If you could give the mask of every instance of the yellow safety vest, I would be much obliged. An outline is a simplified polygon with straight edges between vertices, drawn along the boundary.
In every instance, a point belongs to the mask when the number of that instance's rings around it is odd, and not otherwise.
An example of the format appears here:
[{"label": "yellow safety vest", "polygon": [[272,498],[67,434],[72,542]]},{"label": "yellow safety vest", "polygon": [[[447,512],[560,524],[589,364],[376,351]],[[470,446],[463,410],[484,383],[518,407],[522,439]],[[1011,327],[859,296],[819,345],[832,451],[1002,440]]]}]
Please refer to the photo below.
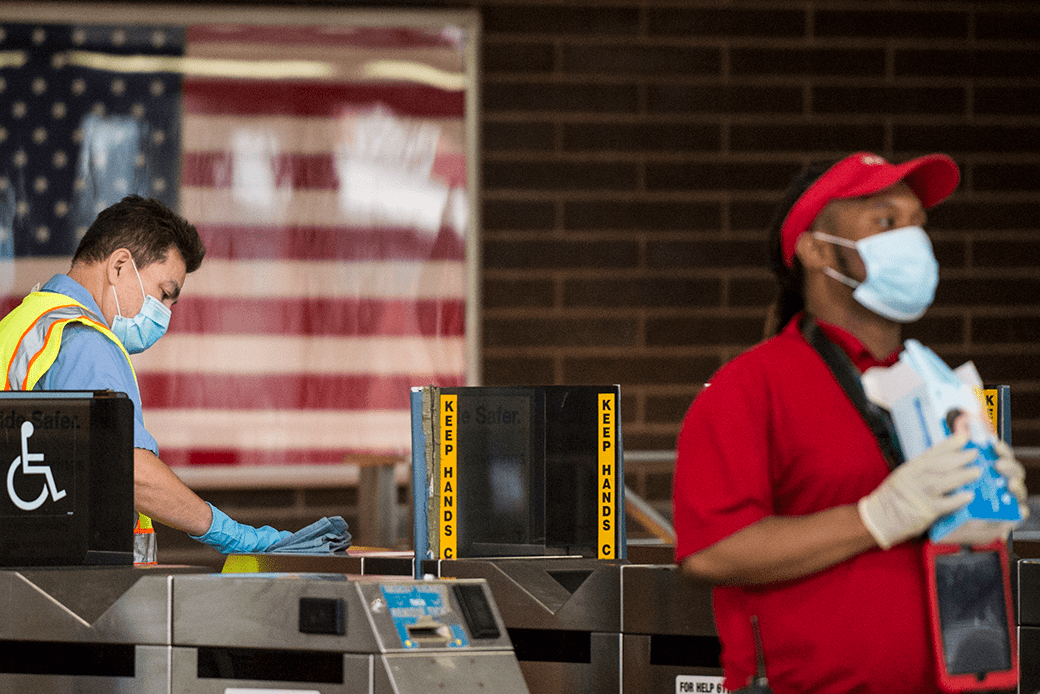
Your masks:
[{"label": "yellow safety vest", "polygon": [[113,341],[125,355],[136,380],[129,354],[120,341],[109,329],[103,320],[80,303],[65,295],[51,292],[33,292],[26,297],[21,304],[0,321],[0,368],[2,368],[3,390],[31,390],[53,364],[59,353],[64,327],[71,322],[77,322],[94,328]]},{"label": "yellow safety vest", "polygon": [[[54,363],[59,353],[64,328],[71,322],[77,322],[94,328],[113,341],[125,355],[136,382],[136,375],[129,354],[123,345],[101,318],[80,303],[65,295],[51,292],[31,292],[19,305],[0,321],[0,368],[2,368],[3,390],[31,390]],[[151,527],[151,520],[139,513],[138,526]]]}]

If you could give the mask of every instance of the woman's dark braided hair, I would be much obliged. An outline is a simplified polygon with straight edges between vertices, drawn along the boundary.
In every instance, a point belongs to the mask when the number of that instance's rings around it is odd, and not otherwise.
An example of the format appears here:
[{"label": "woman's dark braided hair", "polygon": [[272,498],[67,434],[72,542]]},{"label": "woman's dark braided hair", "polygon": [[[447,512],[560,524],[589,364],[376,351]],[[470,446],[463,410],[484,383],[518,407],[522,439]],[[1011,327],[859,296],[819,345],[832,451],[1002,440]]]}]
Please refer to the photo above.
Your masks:
[{"label": "woman's dark braided hair", "polygon": [[794,258],[792,266],[788,267],[784,262],[781,232],[784,220],[801,195],[829,169],[832,164],[815,164],[807,167],[791,181],[774,215],[769,227],[768,239],[769,267],[776,277],[778,286],[777,295],[769,310],[764,331],[766,338],[776,334],[798,313],[805,308],[803,288],[803,269],[798,257]]}]

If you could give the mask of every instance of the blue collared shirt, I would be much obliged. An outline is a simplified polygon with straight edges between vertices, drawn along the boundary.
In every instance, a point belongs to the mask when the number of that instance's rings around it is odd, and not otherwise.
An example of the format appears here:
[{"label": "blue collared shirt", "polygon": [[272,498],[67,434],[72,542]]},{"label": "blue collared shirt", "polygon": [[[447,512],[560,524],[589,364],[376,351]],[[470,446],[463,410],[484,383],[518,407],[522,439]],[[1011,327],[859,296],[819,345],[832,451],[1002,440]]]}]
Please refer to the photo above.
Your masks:
[{"label": "blue collared shirt", "polygon": [[[134,404],[134,447],[149,450],[158,456],[158,443],[144,426],[140,393],[131,367],[122,351],[107,337],[94,328],[78,323],[69,323],[64,328],[61,346],[56,360],[37,383],[33,390],[109,390],[126,393]],[[48,281],[40,290],[63,294],[79,302],[104,321],[104,316],[91,294],[80,284],[65,274],[58,274]]]}]

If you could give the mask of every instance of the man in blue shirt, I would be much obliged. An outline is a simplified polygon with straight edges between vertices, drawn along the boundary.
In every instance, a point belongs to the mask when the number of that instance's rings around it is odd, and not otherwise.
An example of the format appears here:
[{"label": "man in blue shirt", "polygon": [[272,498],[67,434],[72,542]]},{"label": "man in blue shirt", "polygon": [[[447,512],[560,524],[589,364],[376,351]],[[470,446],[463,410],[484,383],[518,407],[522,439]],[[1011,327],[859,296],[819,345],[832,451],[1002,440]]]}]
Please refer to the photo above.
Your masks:
[{"label": "man in blue shirt", "polygon": [[157,201],[130,196],[101,212],[83,237],[67,275],[56,275],[0,322],[1,359],[7,388],[47,390],[109,390],[126,393],[134,404],[134,501],[136,510],[166,525],[188,532],[191,536],[223,552],[259,552],[291,534],[266,526],[258,528],[238,523],[196,495],[159,459],[157,442],[144,426],[140,394],[129,355],[145,350],[164,334],[187,275],[199,268],[206,251],[195,227]]}]

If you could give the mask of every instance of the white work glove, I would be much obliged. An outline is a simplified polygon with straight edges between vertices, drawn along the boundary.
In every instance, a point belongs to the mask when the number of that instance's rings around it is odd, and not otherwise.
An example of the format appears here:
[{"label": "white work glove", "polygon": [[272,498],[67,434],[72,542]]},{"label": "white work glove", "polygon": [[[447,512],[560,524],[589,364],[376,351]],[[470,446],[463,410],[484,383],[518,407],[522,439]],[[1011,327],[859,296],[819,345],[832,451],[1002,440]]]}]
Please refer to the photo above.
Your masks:
[{"label": "white work glove", "polygon": [[999,459],[993,463],[995,470],[1006,479],[1008,491],[1018,499],[1023,521],[1028,517],[1029,511],[1025,504],[1028,494],[1025,484],[1025,469],[1014,456],[1011,448],[1002,441],[997,441],[994,447]]},{"label": "white work glove", "polygon": [[981,475],[981,469],[970,464],[975,460],[978,450],[963,450],[969,438],[965,428],[959,427],[957,432],[938,444],[900,465],[871,493],[858,502],[859,516],[881,548],[886,549],[923,533],[939,518],[957,510],[971,501],[974,495],[967,491],[951,494],[956,489],[972,482]]}]

